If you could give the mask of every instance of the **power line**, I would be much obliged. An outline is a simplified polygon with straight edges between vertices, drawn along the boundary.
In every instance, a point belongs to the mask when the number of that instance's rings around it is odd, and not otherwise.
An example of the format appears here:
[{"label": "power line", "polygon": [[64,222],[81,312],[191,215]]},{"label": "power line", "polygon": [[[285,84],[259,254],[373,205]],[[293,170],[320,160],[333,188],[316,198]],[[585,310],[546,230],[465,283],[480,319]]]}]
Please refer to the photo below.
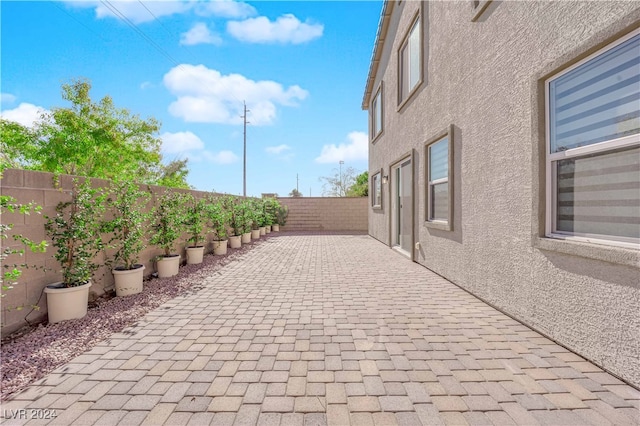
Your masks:
[{"label": "power line", "polygon": [[177,66],[181,68],[181,64],[174,58],[164,49],[136,25],[131,21],[115,6],[108,0],[101,0],[101,3],[106,7],[117,17],[124,22],[138,34],[142,38],[153,47],[166,58]]},{"label": "power line", "polygon": [[105,42],[109,42],[108,41],[95,31],[69,13],[55,2],[49,2],[49,4],[51,4],[67,15],[69,17],[89,31]]}]

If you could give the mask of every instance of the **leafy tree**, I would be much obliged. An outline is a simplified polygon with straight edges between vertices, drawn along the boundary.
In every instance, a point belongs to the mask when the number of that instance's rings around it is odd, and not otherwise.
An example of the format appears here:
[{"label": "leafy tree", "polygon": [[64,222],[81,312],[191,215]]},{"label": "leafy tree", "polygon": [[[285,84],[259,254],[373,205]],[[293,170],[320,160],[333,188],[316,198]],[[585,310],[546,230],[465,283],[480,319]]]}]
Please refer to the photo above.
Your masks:
[{"label": "leafy tree", "polygon": [[363,197],[368,196],[369,178],[367,170],[356,177],[354,184],[350,186],[347,190],[347,196],[352,197]]},{"label": "leafy tree", "polygon": [[187,160],[176,160],[163,165],[161,151],[161,141],[159,137],[160,123],[154,118],[143,119],[124,108],[116,108],[111,97],[107,96],[96,102],[90,98],[91,84],[87,79],[78,79],[62,85],[62,98],[70,103],[70,107],[57,107],[44,114],[32,130],[5,120],[0,121],[1,151],[0,170],[9,167],[20,167],[37,170],[115,180],[130,180],[143,183],[185,188],[190,188],[185,179],[188,173]]},{"label": "leafy tree", "polygon": [[33,131],[17,123],[0,118],[0,172],[7,168],[13,168],[28,167],[33,161],[36,145],[37,136]]},{"label": "leafy tree", "polygon": [[321,177],[319,179],[323,184],[323,189],[322,196],[339,197],[347,196],[347,189],[353,186],[356,181],[356,173],[355,169],[351,167],[348,167],[341,170],[335,168],[332,170],[333,176]]},{"label": "leafy tree", "polygon": [[302,197],[303,195],[302,193],[295,188],[289,193],[289,197]]}]

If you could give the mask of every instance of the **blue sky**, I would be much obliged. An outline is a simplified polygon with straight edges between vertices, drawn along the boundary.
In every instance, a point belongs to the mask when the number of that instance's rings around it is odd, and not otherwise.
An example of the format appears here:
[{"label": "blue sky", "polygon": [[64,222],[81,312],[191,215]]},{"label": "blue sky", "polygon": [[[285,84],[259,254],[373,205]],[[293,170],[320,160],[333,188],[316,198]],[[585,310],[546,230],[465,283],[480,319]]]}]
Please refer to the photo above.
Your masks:
[{"label": "blue sky", "polygon": [[359,172],[367,170],[367,115],[360,107],[379,18],[382,1],[257,2],[218,1],[111,1],[1,2],[1,115],[30,126],[39,111],[65,105],[60,96],[60,85],[76,78],[88,78],[93,85],[92,96],[95,101],[108,94],[118,107],[124,107],[143,117],[153,116],[162,122],[163,153],[166,159],[189,157],[189,183],[198,189],[238,194],[242,193],[242,101],[246,101],[248,110],[247,145],[247,195],[273,191],[285,196],[295,187],[298,173],[300,191],[306,196],[321,196],[322,186],[319,176],[331,176],[339,161]]}]

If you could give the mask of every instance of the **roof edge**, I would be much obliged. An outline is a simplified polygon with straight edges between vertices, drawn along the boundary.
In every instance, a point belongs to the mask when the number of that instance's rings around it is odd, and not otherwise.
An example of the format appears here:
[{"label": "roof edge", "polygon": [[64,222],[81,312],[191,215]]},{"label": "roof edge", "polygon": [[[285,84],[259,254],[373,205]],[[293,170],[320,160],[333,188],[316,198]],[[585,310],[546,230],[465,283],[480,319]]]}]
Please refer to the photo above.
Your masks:
[{"label": "roof edge", "polygon": [[380,20],[378,26],[374,47],[372,55],[364,94],[362,102],[362,109],[367,111],[372,92],[374,79],[377,72],[384,45],[384,41],[388,31],[391,14],[395,4],[395,0],[384,0],[383,6],[381,12]]}]

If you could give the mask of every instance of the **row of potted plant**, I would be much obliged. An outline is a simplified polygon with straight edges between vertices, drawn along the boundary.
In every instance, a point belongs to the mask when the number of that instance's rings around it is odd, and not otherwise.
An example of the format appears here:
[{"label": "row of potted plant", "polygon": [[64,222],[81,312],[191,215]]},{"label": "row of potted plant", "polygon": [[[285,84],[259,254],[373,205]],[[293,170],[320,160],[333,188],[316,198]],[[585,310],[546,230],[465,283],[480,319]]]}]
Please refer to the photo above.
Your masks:
[{"label": "row of potted plant", "polygon": [[155,260],[159,279],[178,274],[181,257],[174,249],[184,234],[188,235],[187,263],[202,263],[208,235],[213,235],[213,253],[220,255],[226,254],[227,245],[237,249],[243,242],[250,242],[253,229],[258,231],[253,237],[258,238],[273,227],[275,231],[286,222],[288,211],[275,199],[242,199],[231,196],[214,196],[196,197],[190,193],[167,192],[158,197],[150,210],[148,206],[151,196],[150,192],[140,190],[137,184],[126,182],[116,183],[107,191],[92,187],[88,179],[82,183],[74,182],[71,201],[58,204],[55,217],[47,217],[45,228],[56,250],[54,256],[61,266],[63,281],[46,287],[50,323],[86,316],[89,289],[93,273],[101,266],[95,259],[100,252],[111,253],[105,263],[113,269],[117,297],[140,293],[143,288],[144,265],[138,263],[140,253],[149,243],[163,251]]}]

